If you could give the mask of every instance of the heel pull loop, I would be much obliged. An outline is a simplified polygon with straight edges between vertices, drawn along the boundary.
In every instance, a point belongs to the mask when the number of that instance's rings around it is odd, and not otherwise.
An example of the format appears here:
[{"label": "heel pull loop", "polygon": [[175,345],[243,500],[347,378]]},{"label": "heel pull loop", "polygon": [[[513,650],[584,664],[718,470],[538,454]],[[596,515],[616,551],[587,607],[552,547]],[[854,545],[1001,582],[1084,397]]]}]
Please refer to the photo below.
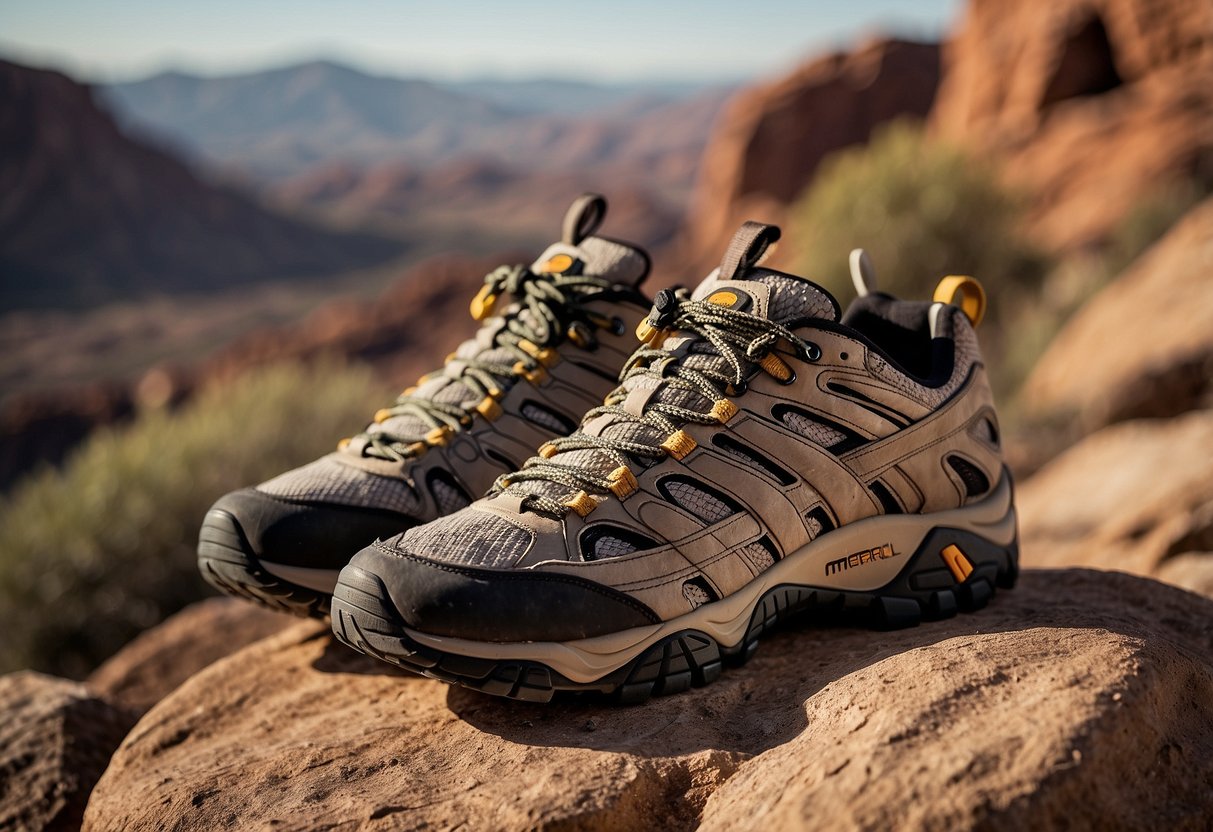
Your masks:
[{"label": "heel pull loop", "polygon": [[938,285],[933,296],[934,302],[957,306],[962,310],[974,328],[978,326],[984,317],[987,301],[984,288],[974,277],[959,275],[950,275],[943,278]]},{"label": "heel pull loop", "polygon": [[562,241],[567,244],[576,246],[598,229],[606,215],[608,205],[605,197],[599,194],[588,192],[577,197],[567,211],[562,225]]},{"label": "heel pull loop", "polygon": [[759,264],[772,249],[781,236],[780,227],[747,220],[734,235],[722,260],[718,276],[718,280],[730,280],[742,278],[745,272]]}]

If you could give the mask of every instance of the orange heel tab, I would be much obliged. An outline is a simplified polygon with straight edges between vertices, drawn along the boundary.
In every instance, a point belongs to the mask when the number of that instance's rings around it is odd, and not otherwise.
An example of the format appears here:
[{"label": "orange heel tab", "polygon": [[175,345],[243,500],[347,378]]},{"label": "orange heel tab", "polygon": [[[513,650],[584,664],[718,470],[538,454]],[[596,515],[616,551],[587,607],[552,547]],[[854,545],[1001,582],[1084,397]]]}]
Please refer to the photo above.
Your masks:
[{"label": "orange heel tab", "polygon": [[973,277],[960,275],[950,275],[943,278],[938,285],[933,296],[933,301],[959,307],[966,315],[973,327],[977,327],[984,317],[987,304],[987,296],[980,282]]}]

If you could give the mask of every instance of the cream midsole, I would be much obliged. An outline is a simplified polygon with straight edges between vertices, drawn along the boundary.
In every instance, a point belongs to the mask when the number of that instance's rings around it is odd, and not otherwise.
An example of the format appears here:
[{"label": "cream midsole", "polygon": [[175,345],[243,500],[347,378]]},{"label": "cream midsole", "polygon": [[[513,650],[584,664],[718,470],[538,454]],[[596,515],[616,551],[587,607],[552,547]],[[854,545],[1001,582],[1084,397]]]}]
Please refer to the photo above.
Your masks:
[{"label": "cream midsole", "polygon": [[298,567],[264,560],[259,560],[260,565],[267,571],[275,576],[294,584],[323,593],[332,594],[336,585],[340,570]]},{"label": "cream midsole", "polygon": [[[959,509],[922,515],[886,515],[869,518],[832,531],[779,561],[737,592],[666,622],[596,637],[563,642],[485,642],[429,635],[405,628],[410,639],[447,653],[490,659],[528,660],[542,663],[576,683],[590,683],[634,659],[657,641],[687,629],[705,632],[724,648],[738,644],[746,633],[755,604],[769,589],[784,584],[856,591],[876,590],[893,580],[931,531],[940,526],[970,531],[998,546],[1009,546],[1016,538],[1016,520],[1009,477],[1004,476],[1001,485],[981,502]],[[850,554],[885,545],[891,546],[894,555],[831,572],[828,564]]]}]

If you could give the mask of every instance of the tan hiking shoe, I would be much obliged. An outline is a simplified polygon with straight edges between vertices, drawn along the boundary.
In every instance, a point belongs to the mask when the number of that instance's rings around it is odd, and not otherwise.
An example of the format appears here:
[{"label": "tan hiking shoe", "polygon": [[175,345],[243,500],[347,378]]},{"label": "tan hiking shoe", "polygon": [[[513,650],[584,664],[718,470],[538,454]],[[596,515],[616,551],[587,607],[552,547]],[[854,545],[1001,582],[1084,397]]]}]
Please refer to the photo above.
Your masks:
[{"label": "tan hiking shoe", "polygon": [[998,424],[974,328],[984,308],[984,294],[971,278],[945,278],[933,302],[902,301],[875,291],[871,268],[857,251],[852,266],[861,295],[841,319],[836,300],[808,280],[757,266],[779,229],[748,222],[736,235],[721,265],[692,294],[663,290],[638,333],[645,342],[629,362],[622,386],[584,417],[578,433],[546,444],[521,470],[503,477],[490,495],[458,513],[365,548],[343,571],[333,599],[333,627],[338,637],[364,652],[426,674],[500,695],[543,702],[558,690],[601,691],[632,701],[713,681],[725,661],[746,659],[767,627],[792,611],[860,612],[884,626],[905,626],[984,605],[997,586],[1011,587],[1017,572],[1017,533],[1011,481],[1001,459]]},{"label": "tan hiking shoe", "polygon": [[475,338],[462,344],[441,369],[422,378],[359,435],[341,443],[338,451],[262,484],[225,495],[207,514],[200,533],[199,566],[206,580],[225,592],[296,614],[324,615],[339,571],[354,553],[371,542],[461,509],[483,494],[500,474],[518,468],[545,439],[575,431],[581,415],[617,385],[621,368],[636,345],[632,331],[651,304],[638,289],[649,269],[649,258],[639,247],[594,235],[607,210],[603,197],[587,193],[573,204],[565,218],[563,238],[529,266],[502,267],[490,274],[472,304],[473,316],[485,321]]}]

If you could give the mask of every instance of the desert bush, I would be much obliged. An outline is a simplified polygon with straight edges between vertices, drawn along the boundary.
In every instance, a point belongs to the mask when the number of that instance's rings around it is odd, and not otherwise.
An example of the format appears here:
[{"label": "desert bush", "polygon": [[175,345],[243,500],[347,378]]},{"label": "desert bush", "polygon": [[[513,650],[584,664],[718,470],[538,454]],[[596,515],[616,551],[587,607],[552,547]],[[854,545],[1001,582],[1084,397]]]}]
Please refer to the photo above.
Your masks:
[{"label": "desert bush", "polygon": [[16,485],[0,505],[0,671],[29,667],[68,676],[81,676],[133,636],[190,602],[212,593],[196,572],[195,548],[198,526],[208,506],[226,491],[258,482],[331,449],[338,438],[360,430],[372,408],[386,393],[366,369],[329,364],[311,368],[289,365],[255,371],[230,384],[205,391],[177,411],[156,410],[142,413],[126,427],[99,430],[78,449],[61,469],[44,469]]},{"label": "desert bush", "polygon": [[882,289],[905,298],[928,298],[942,275],[972,274],[982,281],[990,295],[990,313],[997,318],[1004,298],[1037,285],[1048,267],[1047,260],[1020,231],[1021,199],[998,181],[996,171],[957,149],[927,140],[919,124],[900,120],[878,130],[867,145],[843,150],[824,160],[816,176],[792,210],[790,239],[795,250],[796,269],[844,299],[853,297],[846,260],[851,248],[864,247],[873,257]]}]

